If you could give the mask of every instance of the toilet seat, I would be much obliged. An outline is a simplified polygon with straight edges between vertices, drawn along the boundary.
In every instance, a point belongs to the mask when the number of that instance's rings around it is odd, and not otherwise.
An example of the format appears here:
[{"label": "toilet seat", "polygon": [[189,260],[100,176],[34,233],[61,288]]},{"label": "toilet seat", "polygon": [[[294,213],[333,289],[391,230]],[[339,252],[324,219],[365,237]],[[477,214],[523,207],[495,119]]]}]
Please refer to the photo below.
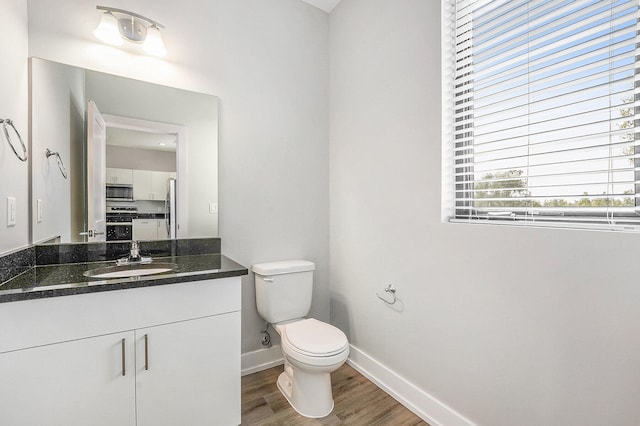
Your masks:
[{"label": "toilet seat", "polygon": [[349,348],[349,343],[344,333],[337,328],[329,324],[310,318],[278,325],[276,326],[281,336],[281,341],[284,352],[289,356],[301,362],[311,365],[330,365],[337,362],[343,362],[348,354]]}]

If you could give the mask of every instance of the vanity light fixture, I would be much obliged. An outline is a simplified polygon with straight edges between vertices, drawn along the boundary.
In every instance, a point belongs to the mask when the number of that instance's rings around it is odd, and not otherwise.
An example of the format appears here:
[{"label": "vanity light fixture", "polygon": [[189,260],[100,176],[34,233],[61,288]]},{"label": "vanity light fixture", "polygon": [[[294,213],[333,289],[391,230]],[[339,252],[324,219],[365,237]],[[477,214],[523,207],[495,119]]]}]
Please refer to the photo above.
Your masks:
[{"label": "vanity light fixture", "polygon": [[138,14],[124,10],[108,7],[100,6],[96,6],[96,9],[104,11],[98,26],[94,31],[94,35],[99,39],[104,42],[111,45],[120,46],[126,41],[137,44],[141,44],[143,50],[150,55],[159,56],[163,56],[167,53],[161,37],[160,29],[164,28],[164,26],[150,19]]}]

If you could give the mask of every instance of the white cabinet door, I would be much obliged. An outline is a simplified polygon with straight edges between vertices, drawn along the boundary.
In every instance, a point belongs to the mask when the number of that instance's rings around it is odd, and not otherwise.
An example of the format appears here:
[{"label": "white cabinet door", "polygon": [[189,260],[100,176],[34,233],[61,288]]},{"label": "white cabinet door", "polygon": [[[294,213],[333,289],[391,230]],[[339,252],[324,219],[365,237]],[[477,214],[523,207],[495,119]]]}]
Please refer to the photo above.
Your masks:
[{"label": "white cabinet door", "polygon": [[133,184],[133,170],[129,169],[111,168],[106,168],[106,175],[107,183],[120,184],[129,184],[129,185]]},{"label": "white cabinet door", "polygon": [[164,240],[169,238],[169,236],[167,226],[166,219],[157,219],[158,223],[158,239],[160,240]]},{"label": "white cabinet door", "polygon": [[134,219],[132,229],[133,236],[132,238],[137,241],[141,240],[145,241],[158,239],[158,219]]},{"label": "white cabinet door", "polygon": [[144,170],[133,170],[133,191],[135,200],[151,200],[152,187],[151,172]]},{"label": "white cabinet door", "polygon": [[168,239],[168,234],[164,219],[133,219],[133,240],[149,240]]},{"label": "white cabinet door", "polygon": [[23,426],[48,425],[55,426],[135,426],[135,399],[134,332],[126,332],[83,339],[0,354],[0,400],[2,404],[0,411],[0,425]]},{"label": "white cabinet door", "polygon": [[170,172],[151,171],[152,189],[152,200],[160,200],[164,201],[166,197],[167,189],[167,181],[170,176]]},{"label": "white cabinet door", "polygon": [[147,200],[164,201],[166,197],[167,187],[167,181],[170,176],[169,172],[141,170],[133,170],[134,199],[139,200]]},{"label": "white cabinet door", "polygon": [[109,183],[117,183],[117,180],[116,169],[112,168],[106,168],[106,182]]},{"label": "white cabinet door", "polygon": [[129,169],[114,169],[114,173],[117,181],[116,183],[123,184],[129,184],[129,185],[133,184],[133,170]]},{"label": "white cabinet door", "polygon": [[133,171],[129,169],[118,169],[119,171],[117,176],[118,180],[118,183],[129,184],[133,185]]},{"label": "white cabinet door", "polygon": [[240,425],[240,333],[240,312],[230,313],[143,329],[136,330],[136,393],[138,426],[213,425]]}]

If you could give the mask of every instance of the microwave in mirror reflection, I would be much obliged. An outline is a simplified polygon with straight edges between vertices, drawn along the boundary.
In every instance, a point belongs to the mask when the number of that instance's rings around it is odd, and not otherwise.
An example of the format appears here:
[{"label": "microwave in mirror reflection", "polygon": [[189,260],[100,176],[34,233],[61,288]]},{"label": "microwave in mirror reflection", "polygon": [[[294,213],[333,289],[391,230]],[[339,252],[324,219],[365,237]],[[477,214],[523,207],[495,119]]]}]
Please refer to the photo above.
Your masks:
[{"label": "microwave in mirror reflection", "polygon": [[133,185],[127,184],[106,184],[106,201],[133,201]]}]

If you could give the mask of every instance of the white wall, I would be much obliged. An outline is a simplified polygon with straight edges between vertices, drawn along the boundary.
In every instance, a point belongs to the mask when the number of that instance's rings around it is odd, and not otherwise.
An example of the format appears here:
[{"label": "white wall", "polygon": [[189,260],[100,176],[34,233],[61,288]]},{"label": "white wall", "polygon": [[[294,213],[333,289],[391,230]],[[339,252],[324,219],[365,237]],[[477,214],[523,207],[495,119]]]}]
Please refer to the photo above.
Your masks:
[{"label": "white wall", "polygon": [[[0,46],[0,55],[2,59],[2,68],[0,82],[0,119],[12,119],[26,146],[28,143],[28,70],[27,53],[28,49],[27,0],[4,0],[2,4],[2,13],[0,13],[0,26],[3,34],[11,34],[11,37],[2,37],[6,40]],[[28,226],[29,221],[28,172],[28,164],[17,159],[7,142],[4,134],[0,129],[0,254],[25,246],[29,243]],[[7,197],[15,197],[17,202],[17,222],[15,226],[7,227]],[[18,152],[22,155],[21,146],[10,128],[10,134]]]},{"label": "white wall", "polygon": [[176,155],[175,151],[165,151],[127,147],[114,145],[106,145],[107,156],[106,167],[111,168],[115,168],[162,171],[169,172],[176,172]]},{"label": "white wall", "polygon": [[[167,26],[163,36],[169,54],[165,60],[140,56],[96,43],[91,33],[100,19],[94,4],[79,0],[58,0],[54,4],[46,0],[29,0],[29,51],[30,55],[130,77],[218,95],[221,99],[219,145],[220,234],[225,254],[247,266],[259,262],[291,258],[305,258],[316,262],[317,266],[312,314],[327,321],[329,316],[328,284],[328,15],[318,9],[297,0],[195,0],[186,5],[172,0],[146,1],[115,1],[109,4],[145,15]],[[244,353],[259,348],[261,321],[256,313],[252,276],[243,278],[243,317],[242,346]]]},{"label": "white wall", "polygon": [[[77,183],[82,181],[83,169],[82,161],[72,161],[71,155],[78,153],[71,147],[83,145],[70,143],[74,134],[82,140],[85,111],[84,70],[68,67],[48,61],[33,61],[31,65],[32,117],[31,139],[32,187],[33,217],[33,241],[38,242],[61,236],[62,243],[71,241],[72,216],[71,203],[71,182]],[[59,153],[67,173],[66,180],[61,173],[55,157],[45,157],[46,149]],[[42,201],[42,221],[37,221],[37,199]]]},{"label": "white wall", "polygon": [[[516,425],[637,424],[640,414],[640,308],[640,287],[635,268],[640,235],[447,224],[440,222],[440,6],[438,1],[412,0],[345,0],[330,14],[331,42],[330,138],[331,320],[346,331],[354,346],[474,422],[486,425]],[[374,296],[389,283],[394,283],[400,300],[398,312],[386,306]]]}]

